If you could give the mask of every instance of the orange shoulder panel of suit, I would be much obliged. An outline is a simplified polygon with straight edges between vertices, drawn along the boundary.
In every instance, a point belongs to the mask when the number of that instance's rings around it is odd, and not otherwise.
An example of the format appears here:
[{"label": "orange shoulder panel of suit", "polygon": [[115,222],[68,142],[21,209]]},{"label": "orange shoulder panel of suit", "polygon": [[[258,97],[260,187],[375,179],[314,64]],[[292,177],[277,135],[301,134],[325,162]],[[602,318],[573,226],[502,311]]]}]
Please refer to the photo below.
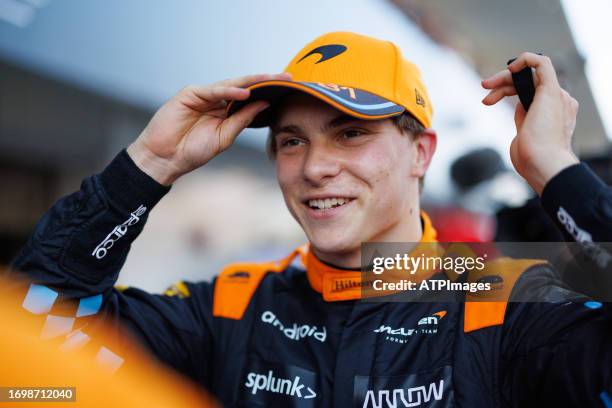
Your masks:
[{"label": "orange shoulder panel of suit", "polygon": [[468,277],[468,282],[475,282],[484,277],[489,276],[498,276],[503,279],[501,287],[489,293],[475,293],[467,292],[464,312],[464,332],[471,332],[482,328],[499,325],[503,324],[508,301],[513,287],[522,273],[531,267],[538,264],[545,264],[546,260],[530,259],[514,259],[503,257],[487,263],[485,268],[481,271],[472,271]]},{"label": "orange shoulder panel of suit", "polygon": [[213,316],[227,318],[237,320],[241,319],[252,297],[265,275],[269,272],[280,272],[286,269],[294,257],[298,253],[296,249],[289,257],[277,262],[251,263],[237,263],[226,266],[217,278],[214,289],[213,298]]}]

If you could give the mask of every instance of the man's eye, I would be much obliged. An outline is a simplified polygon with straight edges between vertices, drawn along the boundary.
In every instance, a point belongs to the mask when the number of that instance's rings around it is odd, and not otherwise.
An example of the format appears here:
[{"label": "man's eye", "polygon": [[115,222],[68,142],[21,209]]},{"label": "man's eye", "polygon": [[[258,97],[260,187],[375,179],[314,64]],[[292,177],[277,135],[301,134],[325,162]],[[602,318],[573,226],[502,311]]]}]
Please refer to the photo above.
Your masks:
[{"label": "man's eye", "polygon": [[285,147],[298,146],[301,142],[301,140],[297,138],[287,138],[287,139],[281,141],[281,147]]},{"label": "man's eye", "polygon": [[359,129],[348,129],[344,131],[342,135],[345,138],[353,138],[358,137],[364,134],[365,133],[363,130]]}]

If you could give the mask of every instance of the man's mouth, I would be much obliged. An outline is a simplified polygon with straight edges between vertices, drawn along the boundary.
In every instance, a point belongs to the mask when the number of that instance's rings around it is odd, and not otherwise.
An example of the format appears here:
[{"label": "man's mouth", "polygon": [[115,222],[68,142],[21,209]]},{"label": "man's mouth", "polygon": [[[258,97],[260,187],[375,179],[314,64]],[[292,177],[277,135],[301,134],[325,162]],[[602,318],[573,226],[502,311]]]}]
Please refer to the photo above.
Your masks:
[{"label": "man's mouth", "polygon": [[316,199],[312,199],[307,201],[307,205],[312,209],[317,210],[327,210],[345,205],[349,202],[353,200],[352,198],[338,197],[332,197],[334,198]]}]

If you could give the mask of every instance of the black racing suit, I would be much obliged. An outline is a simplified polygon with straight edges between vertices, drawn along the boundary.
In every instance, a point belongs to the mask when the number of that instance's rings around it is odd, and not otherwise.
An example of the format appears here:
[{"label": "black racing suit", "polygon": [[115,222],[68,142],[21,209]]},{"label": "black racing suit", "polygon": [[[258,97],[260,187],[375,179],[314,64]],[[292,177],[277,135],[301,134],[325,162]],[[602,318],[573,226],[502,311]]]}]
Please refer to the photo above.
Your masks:
[{"label": "black racing suit", "polygon": [[[179,283],[166,295],[153,295],[134,288],[119,290],[113,287],[133,241],[141,231],[151,208],[169,191],[139,170],[124,150],[101,174],[85,179],[79,191],[58,201],[39,223],[34,234],[12,266],[39,288],[45,287],[58,294],[56,303],[63,299],[87,300],[88,310],[104,319],[118,318],[161,360],[197,381],[227,406],[405,407],[412,406],[444,407],[606,406],[612,394],[612,325],[608,305],[587,301],[561,287],[546,284],[555,272],[545,264],[518,263],[520,270],[514,287],[527,287],[549,302],[472,302],[452,301],[430,302],[362,302],[354,285],[356,272],[338,270],[317,260],[305,247],[277,263],[231,265],[211,282]],[[425,224],[425,235],[432,234],[431,226]],[[51,308],[47,313],[60,313]]]},{"label": "black racing suit", "polygon": [[580,163],[569,167],[563,170],[546,185],[542,193],[542,202],[543,206],[565,235],[567,240],[581,242],[612,242],[612,188],[606,185],[584,164]]}]

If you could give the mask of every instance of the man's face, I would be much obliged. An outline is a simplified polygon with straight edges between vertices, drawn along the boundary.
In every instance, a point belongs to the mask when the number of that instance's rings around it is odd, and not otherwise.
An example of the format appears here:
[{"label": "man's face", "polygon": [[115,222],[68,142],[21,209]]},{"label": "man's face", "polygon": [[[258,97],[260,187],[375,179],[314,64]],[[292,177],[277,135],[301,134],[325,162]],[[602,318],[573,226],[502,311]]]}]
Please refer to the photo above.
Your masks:
[{"label": "man's face", "polygon": [[423,175],[426,165],[418,164],[419,148],[410,135],[403,133],[390,119],[369,121],[351,117],[308,95],[297,93],[286,98],[277,117],[274,128],[277,151],[276,164],[278,181],[286,203],[291,213],[304,230],[311,244],[317,252],[337,255],[359,250],[362,241],[375,241],[406,240],[405,230],[411,214],[418,214],[419,206],[418,178]]}]

